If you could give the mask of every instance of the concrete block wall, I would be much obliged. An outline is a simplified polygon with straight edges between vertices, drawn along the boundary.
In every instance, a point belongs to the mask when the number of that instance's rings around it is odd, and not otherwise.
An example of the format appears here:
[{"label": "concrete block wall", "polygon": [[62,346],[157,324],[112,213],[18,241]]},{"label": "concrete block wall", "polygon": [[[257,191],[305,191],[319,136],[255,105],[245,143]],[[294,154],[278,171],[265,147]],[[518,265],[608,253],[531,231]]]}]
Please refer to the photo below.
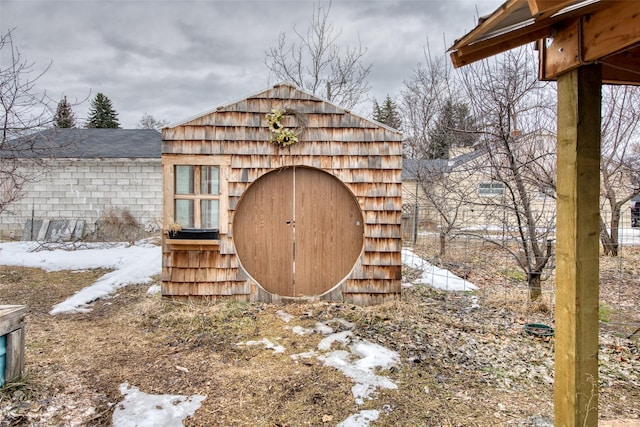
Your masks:
[{"label": "concrete block wall", "polygon": [[23,198],[10,206],[9,210],[0,214],[0,239],[8,239],[12,232],[16,239],[20,238],[26,222],[32,218],[39,219],[73,219],[84,220],[88,230],[92,231],[98,218],[111,210],[126,209],[142,224],[149,229],[161,228],[162,208],[162,192],[161,159],[64,159],[46,160],[43,166],[38,166],[40,176],[37,181],[26,186]]}]

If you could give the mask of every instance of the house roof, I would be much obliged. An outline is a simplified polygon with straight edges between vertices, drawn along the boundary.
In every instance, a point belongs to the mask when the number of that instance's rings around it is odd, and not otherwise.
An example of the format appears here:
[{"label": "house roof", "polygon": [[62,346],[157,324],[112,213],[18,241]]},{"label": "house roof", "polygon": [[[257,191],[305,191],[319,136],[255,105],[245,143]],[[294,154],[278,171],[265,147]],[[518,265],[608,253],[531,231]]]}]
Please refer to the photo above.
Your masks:
[{"label": "house roof", "polygon": [[487,149],[478,145],[474,150],[464,154],[462,154],[454,158],[449,160],[448,164],[449,170],[452,170],[467,163],[483,155],[487,154]]},{"label": "house roof", "polygon": [[409,181],[416,180],[418,179],[426,174],[439,173],[437,172],[443,173],[448,170],[448,160],[444,159],[408,159],[404,158],[402,164],[402,181]]},{"label": "house roof", "polygon": [[[457,155],[452,151],[449,151],[451,158],[447,159],[411,159],[403,158],[402,175],[402,180],[414,180],[418,178],[425,178],[428,174],[441,173],[449,173],[464,170],[473,170],[482,168],[486,163],[481,157],[495,151],[495,147],[485,141],[481,141],[470,147],[464,147],[462,153]],[[520,143],[533,137],[537,140],[551,137],[547,134],[532,133],[528,135],[522,135],[513,141],[516,143]],[[637,199],[640,201],[640,194]],[[553,141],[555,145],[555,135]]]},{"label": "house roof", "polygon": [[486,153],[486,149],[481,148],[477,148],[472,151],[455,157],[451,159],[403,159],[402,176],[402,181],[410,181],[423,178],[427,175],[437,173],[444,173],[451,172],[455,169],[469,162]]},{"label": "house roof", "polygon": [[161,158],[161,135],[158,131],[151,129],[103,129],[85,128],[63,129],[53,128],[34,133],[6,143],[2,148],[0,157],[11,158],[81,158],[85,159],[96,158]]}]

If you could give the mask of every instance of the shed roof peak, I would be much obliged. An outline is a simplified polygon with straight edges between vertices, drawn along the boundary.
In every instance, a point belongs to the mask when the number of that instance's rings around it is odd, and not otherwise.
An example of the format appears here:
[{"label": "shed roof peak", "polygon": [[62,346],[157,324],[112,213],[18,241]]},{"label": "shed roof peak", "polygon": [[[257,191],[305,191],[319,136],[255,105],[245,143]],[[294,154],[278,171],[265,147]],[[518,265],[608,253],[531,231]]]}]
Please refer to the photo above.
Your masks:
[{"label": "shed roof peak", "polygon": [[[202,125],[202,119],[208,116],[214,116],[220,113],[238,112],[249,113],[258,113],[265,114],[270,112],[272,108],[281,108],[286,109],[289,102],[292,104],[298,103],[325,104],[315,112],[321,112],[327,114],[347,114],[351,116],[356,120],[364,121],[373,124],[377,127],[381,127],[398,134],[402,133],[398,130],[390,127],[384,124],[376,122],[372,119],[361,116],[349,110],[319,96],[290,82],[279,82],[265,89],[236,101],[231,103],[225,104],[172,124],[167,128],[175,128],[181,126],[198,125]],[[266,103],[254,101],[273,100],[275,107],[271,106],[266,109]],[[304,113],[311,111],[300,111]]]}]

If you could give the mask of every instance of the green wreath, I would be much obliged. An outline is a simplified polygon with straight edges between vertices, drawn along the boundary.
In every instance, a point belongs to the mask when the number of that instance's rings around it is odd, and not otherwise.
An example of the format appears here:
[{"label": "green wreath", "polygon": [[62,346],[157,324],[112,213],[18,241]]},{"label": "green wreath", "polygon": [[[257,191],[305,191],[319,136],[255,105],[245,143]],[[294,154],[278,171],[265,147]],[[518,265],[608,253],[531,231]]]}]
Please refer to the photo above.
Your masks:
[{"label": "green wreath", "polygon": [[298,135],[301,133],[302,129],[300,129],[296,132],[283,126],[281,122],[284,115],[288,114],[295,115],[298,119],[299,124],[303,124],[301,119],[300,114],[288,109],[284,110],[273,109],[272,112],[267,114],[266,117],[271,135],[271,141],[276,143],[284,147],[298,142]]}]

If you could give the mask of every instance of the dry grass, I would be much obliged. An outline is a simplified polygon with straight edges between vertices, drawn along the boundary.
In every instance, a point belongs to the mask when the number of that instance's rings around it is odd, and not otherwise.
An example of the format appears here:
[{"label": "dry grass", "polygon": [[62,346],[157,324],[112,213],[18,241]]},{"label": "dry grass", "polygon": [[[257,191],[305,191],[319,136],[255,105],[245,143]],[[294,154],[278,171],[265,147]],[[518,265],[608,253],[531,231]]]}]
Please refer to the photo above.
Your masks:
[{"label": "dry grass", "polygon": [[[465,258],[453,256],[441,261],[460,266],[470,280],[482,286],[477,293],[444,293],[424,287],[406,288],[400,300],[372,307],[322,303],[283,306],[229,302],[195,304],[170,302],[145,292],[149,285],[124,287],[114,297],[97,302],[92,313],[49,316],[50,308],[106,272],[100,271],[46,273],[37,269],[0,266],[0,303],[26,304],[29,310],[28,319],[25,379],[0,392],[0,425],[109,425],[114,405],[122,399],[117,387],[125,381],[147,393],[202,394],[208,396],[187,426],[333,426],[362,409],[381,410],[377,426],[450,426],[527,425],[552,417],[553,339],[536,338],[523,333],[522,324],[533,321],[552,323],[553,292],[548,290],[539,304],[526,303],[526,288],[503,261],[490,263],[491,250]],[[309,327],[339,318],[355,323],[354,335],[399,352],[401,365],[381,373],[393,380],[399,389],[380,391],[361,406],[356,405],[351,391],[352,381],[315,358],[295,361],[289,356],[317,348],[321,335],[296,335],[291,326]],[[602,329],[600,415],[605,418],[640,419],[640,359],[637,336],[624,340],[616,330]],[[616,261],[603,259],[603,295],[623,295],[637,305],[637,264],[624,273],[630,284],[618,284]],[[266,338],[285,347],[285,353],[275,353],[258,346],[243,346],[238,343]],[[276,311],[283,310],[295,317],[285,324]],[[480,309],[471,309],[472,298],[479,299]]]},{"label": "dry grass", "polygon": [[146,232],[143,225],[137,219],[127,208],[123,209],[110,209],[103,212],[96,222],[96,226],[95,231],[82,237],[84,241],[117,242],[138,240],[150,237],[150,233]]}]

